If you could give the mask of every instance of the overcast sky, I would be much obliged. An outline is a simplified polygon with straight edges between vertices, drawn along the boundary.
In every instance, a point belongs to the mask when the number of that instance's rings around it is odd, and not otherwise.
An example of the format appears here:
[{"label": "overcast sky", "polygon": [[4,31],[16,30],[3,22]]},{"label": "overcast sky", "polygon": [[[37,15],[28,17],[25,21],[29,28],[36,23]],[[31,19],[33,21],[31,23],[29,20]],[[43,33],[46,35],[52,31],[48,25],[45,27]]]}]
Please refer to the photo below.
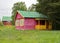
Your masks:
[{"label": "overcast sky", "polygon": [[13,4],[17,2],[21,2],[22,1],[23,3],[24,1],[27,7],[28,7],[32,4],[36,4],[37,1],[35,0],[0,0],[0,18],[2,18],[4,16],[11,16],[12,15],[11,12]]}]

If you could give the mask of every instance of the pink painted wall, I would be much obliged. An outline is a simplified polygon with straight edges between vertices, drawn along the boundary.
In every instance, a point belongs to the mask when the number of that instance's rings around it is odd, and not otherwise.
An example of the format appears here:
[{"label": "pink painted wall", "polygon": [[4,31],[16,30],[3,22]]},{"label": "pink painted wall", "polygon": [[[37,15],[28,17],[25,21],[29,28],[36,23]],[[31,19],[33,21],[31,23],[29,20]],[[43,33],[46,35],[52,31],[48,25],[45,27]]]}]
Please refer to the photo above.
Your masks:
[{"label": "pink painted wall", "polygon": [[[36,22],[35,19],[31,18],[25,18],[24,21],[24,26],[16,26],[16,29],[19,30],[31,30],[35,29]],[[17,13],[15,19],[17,20],[18,19],[19,20],[23,18],[23,16],[21,14]]]},{"label": "pink painted wall", "polygon": [[11,20],[10,22],[6,21],[3,21],[3,24],[6,25],[12,25]]},{"label": "pink painted wall", "polygon": [[16,29],[21,30],[34,30],[35,28],[36,23],[35,19],[30,18],[26,18],[25,20],[24,18],[24,26],[16,26]]},{"label": "pink painted wall", "polygon": [[29,18],[27,19],[25,19],[24,28],[28,30],[30,30],[35,29],[35,25],[36,25],[35,19]]},{"label": "pink painted wall", "polygon": [[21,14],[17,13],[15,19],[18,19],[23,18]]}]

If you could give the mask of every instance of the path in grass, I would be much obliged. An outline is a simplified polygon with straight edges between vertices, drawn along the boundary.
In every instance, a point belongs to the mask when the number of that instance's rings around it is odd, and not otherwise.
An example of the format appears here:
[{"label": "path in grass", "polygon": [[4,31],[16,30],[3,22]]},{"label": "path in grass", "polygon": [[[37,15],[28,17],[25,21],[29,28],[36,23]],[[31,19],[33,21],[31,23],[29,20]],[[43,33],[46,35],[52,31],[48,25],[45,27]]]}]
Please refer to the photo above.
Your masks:
[{"label": "path in grass", "polygon": [[6,29],[1,29],[0,32],[0,43],[60,43],[60,31],[47,31],[35,30],[29,30],[21,31],[23,30],[20,31],[16,30],[13,28],[7,28],[9,29],[4,28]]}]

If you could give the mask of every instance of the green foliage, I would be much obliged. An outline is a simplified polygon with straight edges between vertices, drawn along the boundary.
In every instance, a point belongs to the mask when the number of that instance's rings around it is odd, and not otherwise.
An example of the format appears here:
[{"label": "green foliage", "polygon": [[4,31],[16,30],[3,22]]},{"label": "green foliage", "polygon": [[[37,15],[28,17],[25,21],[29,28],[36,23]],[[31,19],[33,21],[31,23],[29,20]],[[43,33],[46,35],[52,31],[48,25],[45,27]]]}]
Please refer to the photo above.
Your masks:
[{"label": "green foliage", "polygon": [[14,3],[12,10],[12,24],[14,24],[15,18],[17,11],[18,10],[22,10],[26,11],[27,9],[25,3],[26,2],[16,2],[18,3]]},{"label": "green foliage", "polygon": [[28,8],[28,11],[36,11],[36,6],[37,5],[33,4]]},{"label": "green foliage", "polygon": [[3,26],[3,24],[1,20],[0,22],[0,26]]},{"label": "green foliage", "polygon": [[[49,20],[51,20],[53,22],[53,27],[55,27],[57,29],[60,28],[60,27],[58,27],[60,25],[60,0],[37,0],[38,1],[38,4],[36,4],[36,11],[43,13],[49,17]],[[56,24],[59,24],[59,25]],[[56,26],[56,27],[55,26]]]}]

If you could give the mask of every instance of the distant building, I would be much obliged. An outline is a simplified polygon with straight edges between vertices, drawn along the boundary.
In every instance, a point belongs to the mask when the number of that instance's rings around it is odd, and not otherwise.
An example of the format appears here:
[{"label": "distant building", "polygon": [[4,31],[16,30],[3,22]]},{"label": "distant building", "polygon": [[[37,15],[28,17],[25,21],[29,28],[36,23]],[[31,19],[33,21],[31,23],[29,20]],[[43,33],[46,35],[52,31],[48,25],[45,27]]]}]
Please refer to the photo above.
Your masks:
[{"label": "distant building", "polygon": [[11,24],[12,20],[11,17],[5,16],[3,16],[2,21],[4,25],[12,25],[12,22]]},{"label": "distant building", "polygon": [[22,11],[18,10],[15,18],[15,23],[16,29],[21,30],[28,30],[41,29],[39,30],[43,29],[41,30],[51,29],[52,27],[52,23],[48,21],[48,17],[42,14],[40,14],[37,12],[24,11]]}]

